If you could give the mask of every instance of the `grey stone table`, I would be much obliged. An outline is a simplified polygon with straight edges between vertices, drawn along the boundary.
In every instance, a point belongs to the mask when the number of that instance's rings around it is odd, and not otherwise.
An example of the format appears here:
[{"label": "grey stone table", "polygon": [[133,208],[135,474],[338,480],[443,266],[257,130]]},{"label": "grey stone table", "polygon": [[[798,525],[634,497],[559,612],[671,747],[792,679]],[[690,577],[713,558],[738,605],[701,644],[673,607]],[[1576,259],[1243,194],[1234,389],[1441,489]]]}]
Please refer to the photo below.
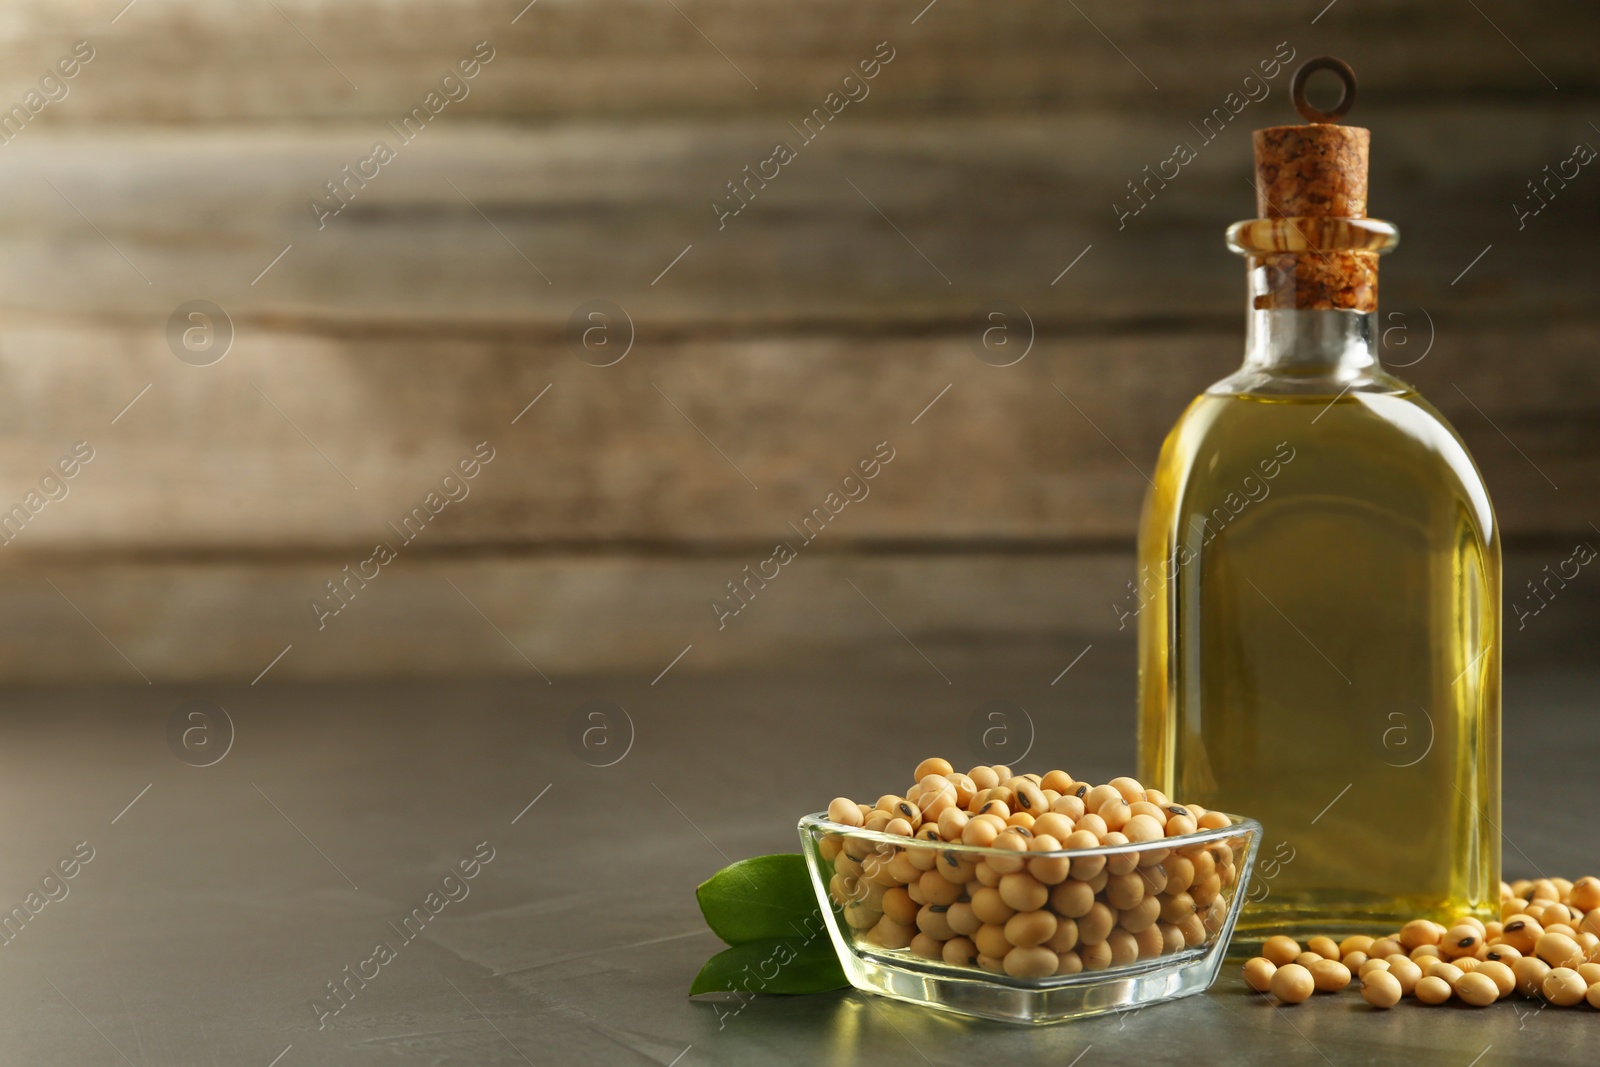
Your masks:
[{"label": "grey stone table", "polygon": [[[719,944],[703,928],[692,889],[730,859],[797,848],[794,819],[837,793],[877,794],[886,768],[899,775],[923,754],[963,752],[971,713],[995,699],[1025,707],[1036,731],[1028,766],[1065,765],[1081,776],[1110,776],[1132,767],[1131,666],[1124,653],[1098,649],[1052,687],[1061,664],[1018,663],[977,676],[842,665],[806,675],[543,681],[7,692],[0,721],[1,907],[38,906],[0,948],[1,1063],[86,1065],[651,1064],[1146,1064],[1595,1063],[1600,1014],[1500,1004],[1488,1010],[1402,1008],[1376,1015],[1351,994],[1281,1010],[1247,992],[1231,972],[1211,993],[1133,1013],[1033,1029],[964,1021],[852,992],[756,1000],[731,1017],[684,996],[692,975]],[[1591,710],[1599,676],[1548,672],[1507,678],[1507,872],[1579,873],[1600,868],[1594,769],[1600,724]],[[379,941],[398,947],[338,1014],[312,1006],[346,967],[366,969]],[[573,714],[591,699],[625,707],[633,729],[613,713],[612,733],[573,746]],[[231,748],[219,713],[177,724],[197,732],[172,747],[173,712],[191,701],[215,701],[234,724]],[[397,929],[435,891],[439,911],[408,941]],[[46,878],[76,848],[80,858],[70,879]],[[463,859],[475,878],[444,881]]]}]

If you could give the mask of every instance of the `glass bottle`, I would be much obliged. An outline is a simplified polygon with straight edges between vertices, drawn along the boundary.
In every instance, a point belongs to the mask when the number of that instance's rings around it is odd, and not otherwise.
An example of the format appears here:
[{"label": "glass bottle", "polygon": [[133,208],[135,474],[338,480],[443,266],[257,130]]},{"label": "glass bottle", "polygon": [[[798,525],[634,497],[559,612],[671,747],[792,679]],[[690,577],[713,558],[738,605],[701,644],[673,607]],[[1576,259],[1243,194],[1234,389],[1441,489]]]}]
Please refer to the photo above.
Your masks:
[{"label": "glass bottle", "polygon": [[1495,919],[1499,879],[1500,546],[1494,514],[1481,476],[1456,432],[1414,389],[1381,367],[1377,344],[1376,261],[1399,241],[1392,225],[1365,218],[1367,130],[1323,124],[1257,131],[1258,218],[1229,228],[1229,247],[1249,258],[1249,306],[1244,364],[1191,403],[1165,441],[1143,514],[1139,541],[1140,777],[1178,799],[1256,818],[1266,827],[1241,928],[1275,932],[1387,932],[1420,915],[1445,920],[1465,911]]}]

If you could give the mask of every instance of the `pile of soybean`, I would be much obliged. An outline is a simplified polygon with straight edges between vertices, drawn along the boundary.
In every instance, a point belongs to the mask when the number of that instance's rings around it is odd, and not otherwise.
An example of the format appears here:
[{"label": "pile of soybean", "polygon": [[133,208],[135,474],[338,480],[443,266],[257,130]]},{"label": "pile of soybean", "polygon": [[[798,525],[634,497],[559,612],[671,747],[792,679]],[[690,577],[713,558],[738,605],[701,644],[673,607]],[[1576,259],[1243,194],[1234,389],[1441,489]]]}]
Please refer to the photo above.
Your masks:
[{"label": "pile of soybean", "polygon": [[[910,838],[904,847],[842,833],[824,835],[818,845],[823,860],[834,865],[828,888],[854,938],[877,949],[906,950],[920,957],[1024,979],[1108,969],[1201,946],[1216,936],[1226,918],[1246,841],[1240,838],[1202,843],[1165,840],[1233,824],[1226,814],[1176,802],[1126,776],[1098,786],[1076,780],[1063,770],[1017,776],[1005,765],[980,765],[961,775],[944,759],[929,758],[916,766],[914,783],[901,795],[884,795],[871,805],[837,797],[827,808],[830,822]],[[1059,852],[1119,845],[1143,846],[1127,853],[1070,857]],[[958,843],[999,851],[975,854],[942,846]]]},{"label": "pile of soybean", "polygon": [[1449,927],[1424,919],[1413,920],[1388,937],[1353,936],[1336,943],[1329,937],[1312,937],[1304,948],[1284,934],[1271,937],[1263,944],[1263,955],[1247,961],[1243,969],[1247,985],[1285,1004],[1299,1004],[1316,992],[1337,992],[1349,986],[1353,973],[1360,978],[1362,997],[1375,1008],[1390,1009],[1407,995],[1428,1006],[1455,1000],[1480,1008],[1516,993],[1562,1007],[1584,1004],[1600,1009],[1600,878],[1589,876],[1574,882],[1559,878],[1501,884],[1501,920],[1487,923],[1465,915]]}]

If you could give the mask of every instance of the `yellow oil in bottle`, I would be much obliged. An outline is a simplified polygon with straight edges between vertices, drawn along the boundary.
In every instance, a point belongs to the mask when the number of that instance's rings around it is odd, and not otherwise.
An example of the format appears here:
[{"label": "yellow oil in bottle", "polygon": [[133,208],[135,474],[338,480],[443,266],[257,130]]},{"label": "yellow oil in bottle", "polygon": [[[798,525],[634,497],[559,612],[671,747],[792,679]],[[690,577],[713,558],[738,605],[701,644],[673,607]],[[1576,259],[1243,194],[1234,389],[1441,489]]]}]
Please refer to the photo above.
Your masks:
[{"label": "yellow oil in bottle", "polygon": [[1499,883],[1499,544],[1492,509],[1475,466],[1450,426],[1408,386],[1377,369],[1316,382],[1275,379],[1272,368],[1215,387],[1192,403],[1164,444],[1143,516],[1134,604],[1140,629],[1140,774],[1176,798],[1260,819],[1265,831],[1240,928],[1290,932],[1387,931],[1420,914],[1444,919],[1469,910],[1490,919]]}]

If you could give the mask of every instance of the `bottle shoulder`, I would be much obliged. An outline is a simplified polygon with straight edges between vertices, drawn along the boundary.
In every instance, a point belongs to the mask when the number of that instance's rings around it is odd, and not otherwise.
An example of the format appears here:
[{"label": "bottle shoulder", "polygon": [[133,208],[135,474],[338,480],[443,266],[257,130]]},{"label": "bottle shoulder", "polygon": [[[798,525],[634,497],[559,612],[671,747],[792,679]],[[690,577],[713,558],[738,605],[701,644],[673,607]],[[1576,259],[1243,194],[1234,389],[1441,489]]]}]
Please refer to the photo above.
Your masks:
[{"label": "bottle shoulder", "polygon": [[1318,366],[1314,372],[1290,373],[1281,368],[1262,368],[1247,365],[1206,389],[1206,395],[1255,397],[1265,399],[1274,397],[1330,400],[1335,397],[1352,394],[1416,395],[1415,388],[1377,365],[1363,367],[1351,372],[1327,374],[1325,366]]},{"label": "bottle shoulder", "polygon": [[1211,510],[1218,495],[1276,491],[1281,506],[1296,498],[1324,505],[1337,498],[1354,504],[1382,498],[1390,507],[1403,508],[1407,502],[1448,502],[1449,509],[1464,511],[1486,545],[1497,542],[1498,528],[1485,482],[1461,438],[1445,417],[1410,386],[1386,374],[1382,389],[1353,389],[1336,395],[1206,392],[1193,401],[1167,436],[1149,497],[1149,518],[1163,526],[1185,512]]}]

